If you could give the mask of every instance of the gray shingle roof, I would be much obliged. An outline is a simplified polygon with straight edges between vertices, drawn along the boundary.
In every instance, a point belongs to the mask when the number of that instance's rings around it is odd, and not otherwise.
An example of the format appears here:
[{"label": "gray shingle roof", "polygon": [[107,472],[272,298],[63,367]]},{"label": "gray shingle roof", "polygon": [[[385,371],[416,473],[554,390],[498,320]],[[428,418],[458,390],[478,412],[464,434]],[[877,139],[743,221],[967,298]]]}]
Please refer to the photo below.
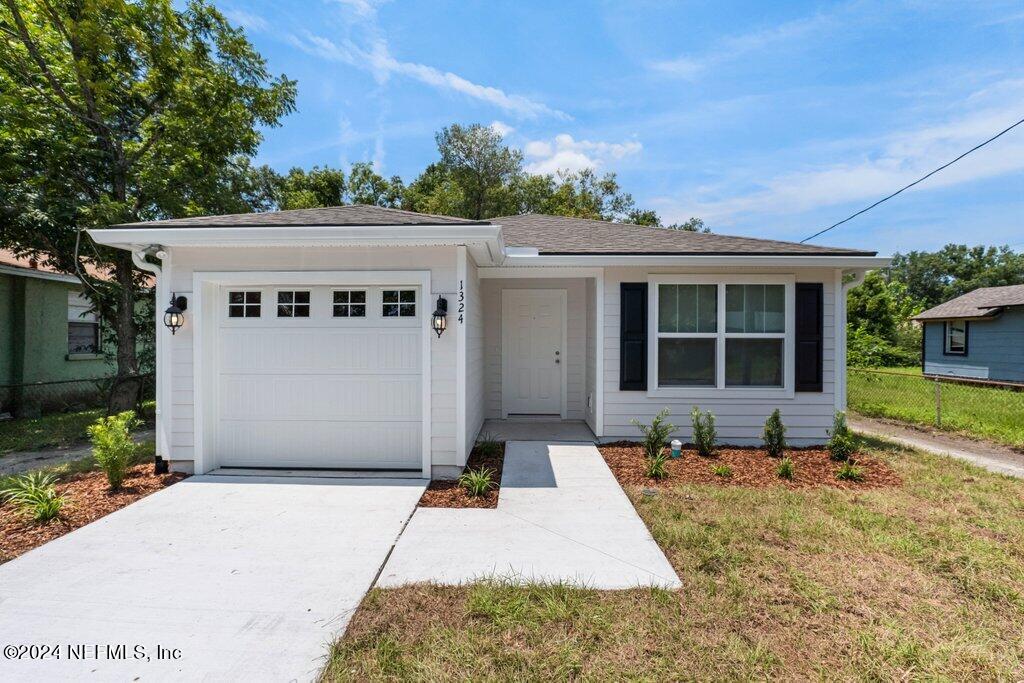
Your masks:
[{"label": "gray shingle roof", "polygon": [[506,245],[517,247],[535,247],[543,254],[616,254],[629,255],[652,254],[677,255],[691,254],[702,255],[818,255],[873,256],[877,252],[872,252],[754,238],[690,232],[596,220],[535,214],[523,214],[489,219],[502,226]]},{"label": "gray shingle roof", "polygon": [[124,224],[111,226],[115,228],[138,228],[261,227],[318,226],[370,226],[414,225],[430,226],[455,224],[466,225],[488,225],[489,221],[476,221],[455,217],[434,215],[368,205],[356,204],[342,206],[227,215],[204,217],[196,217]]},{"label": "gray shingle roof", "polygon": [[1002,307],[1024,305],[1024,284],[998,287],[980,288],[967,293],[914,316],[913,320],[932,320],[985,317],[995,315]]},{"label": "gray shingle roof", "polygon": [[365,205],[342,206],[270,212],[187,218],[117,225],[112,228],[294,227],[305,226],[384,226],[398,225],[415,226],[460,225],[501,225],[507,246],[537,248],[541,254],[652,255],[780,255],[874,256],[876,252],[836,248],[772,240],[680,231],[578,218],[535,214],[514,215],[478,221]]}]

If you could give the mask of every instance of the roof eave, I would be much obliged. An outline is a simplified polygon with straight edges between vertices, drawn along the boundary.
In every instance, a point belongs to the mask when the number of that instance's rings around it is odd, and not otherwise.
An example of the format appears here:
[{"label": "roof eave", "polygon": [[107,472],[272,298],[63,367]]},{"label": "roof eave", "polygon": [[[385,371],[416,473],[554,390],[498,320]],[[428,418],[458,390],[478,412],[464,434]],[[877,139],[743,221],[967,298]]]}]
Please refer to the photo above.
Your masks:
[{"label": "roof eave", "polygon": [[739,265],[773,267],[814,267],[875,269],[890,266],[891,257],[840,254],[834,255],[813,254],[809,255],[773,254],[676,254],[672,255],[654,254],[650,255],[586,254],[574,254],[560,255],[543,253],[538,255],[528,255],[508,254],[502,265],[516,267],[570,266],[677,266],[681,265],[702,266],[734,266]]}]

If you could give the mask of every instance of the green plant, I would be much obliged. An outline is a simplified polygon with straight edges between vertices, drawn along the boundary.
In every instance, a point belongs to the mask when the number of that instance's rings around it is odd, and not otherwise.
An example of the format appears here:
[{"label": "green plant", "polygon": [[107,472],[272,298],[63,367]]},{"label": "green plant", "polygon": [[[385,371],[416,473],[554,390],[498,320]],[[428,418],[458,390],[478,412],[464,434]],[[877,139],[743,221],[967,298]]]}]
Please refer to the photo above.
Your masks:
[{"label": "green plant", "polygon": [[841,411],[836,411],[832,429],[827,431],[830,437],[827,446],[832,460],[839,461],[846,461],[856,451],[856,444],[853,435],[848,426],[845,413]]},{"label": "green plant", "polygon": [[787,445],[785,438],[786,428],[781,419],[781,414],[780,410],[776,408],[766,421],[763,432],[764,447],[770,457],[781,457]]},{"label": "green plant", "polygon": [[486,432],[481,432],[477,440],[477,448],[480,454],[485,457],[494,457],[500,454],[502,448],[502,444],[493,434]]},{"label": "green plant", "polygon": [[724,464],[719,464],[712,467],[712,472],[717,476],[724,478],[731,478],[732,474],[732,470],[728,465]]},{"label": "green plant", "polygon": [[693,440],[699,455],[706,457],[712,456],[715,451],[716,432],[714,415],[709,411],[702,413],[697,405],[694,407],[691,413],[691,417],[693,428]]},{"label": "green plant", "polygon": [[488,468],[482,467],[475,470],[469,468],[459,476],[458,481],[459,485],[466,489],[470,496],[477,497],[485,495],[488,491],[496,486],[493,480],[494,470]]},{"label": "green plant", "polygon": [[54,475],[40,471],[35,471],[12,477],[4,481],[0,491],[0,499],[13,505],[20,511],[31,515],[34,521],[43,523],[48,522],[58,516],[64,504],[65,500],[63,496],[57,494],[55,487],[55,479]]},{"label": "green plant", "polygon": [[643,444],[645,455],[649,458],[653,458],[661,454],[670,436],[677,430],[676,426],[666,421],[670,413],[669,408],[665,407],[655,415],[650,425],[643,424],[637,419],[630,420],[643,434]]},{"label": "green plant", "polygon": [[669,456],[662,451],[656,455],[646,459],[646,476],[655,479],[663,479],[668,476],[667,465]]},{"label": "green plant", "polygon": [[865,478],[861,468],[857,467],[850,461],[845,461],[839,468],[836,474],[836,479],[841,480],[846,480],[858,482],[862,482]]},{"label": "green plant", "polygon": [[111,490],[118,490],[123,483],[128,469],[135,461],[138,446],[132,439],[130,432],[140,424],[133,411],[126,411],[116,415],[100,418],[87,429],[92,441],[94,458],[99,468],[105,473]]},{"label": "green plant", "polygon": [[795,472],[795,467],[792,459],[788,457],[784,457],[780,461],[776,469],[776,472],[779,477],[789,480],[793,479]]}]

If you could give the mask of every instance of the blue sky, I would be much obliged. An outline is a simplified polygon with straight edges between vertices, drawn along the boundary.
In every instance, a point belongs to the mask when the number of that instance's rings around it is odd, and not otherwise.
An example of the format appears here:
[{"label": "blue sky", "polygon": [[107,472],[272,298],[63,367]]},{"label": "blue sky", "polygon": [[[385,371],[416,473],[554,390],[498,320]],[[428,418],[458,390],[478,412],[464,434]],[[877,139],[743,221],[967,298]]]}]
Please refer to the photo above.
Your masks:
[{"label": "blue sky", "polygon": [[[699,215],[717,232],[797,241],[887,194],[1024,117],[1024,1],[686,2],[531,2],[309,0],[302,2],[223,0],[217,4],[234,23],[242,25],[273,71],[299,80],[298,111],[267,133],[258,160],[278,168],[373,161],[380,172],[410,180],[437,156],[433,133],[452,122],[492,124],[505,133],[507,142],[524,150],[531,171],[588,166],[615,173],[640,206],[656,209],[667,223]],[[816,241],[890,252],[937,248],[948,242],[1024,245],[1024,125],[923,184]]]}]

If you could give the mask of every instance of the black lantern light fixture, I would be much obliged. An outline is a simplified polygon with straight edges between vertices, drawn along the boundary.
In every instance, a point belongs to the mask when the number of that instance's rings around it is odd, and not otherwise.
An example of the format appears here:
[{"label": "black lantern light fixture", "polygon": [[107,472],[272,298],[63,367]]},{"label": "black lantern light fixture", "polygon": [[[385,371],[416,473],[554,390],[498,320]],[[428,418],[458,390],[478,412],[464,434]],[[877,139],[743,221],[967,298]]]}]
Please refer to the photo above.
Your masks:
[{"label": "black lantern light fixture", "polygon": [[164,317],[164,325],[174,334],[181,328],[184,322],[184,312],[187,308],[187,299],[184,295],[175,297],[172,293],[172,296],[169,307],[165,310]]},{"label": "black lantern light fixture", "polygon": [[443,297],[439,296],[436,305],[436,309],[432,315],[431,324],[439,339],[446,328],[447,308],[447,300]]}]

